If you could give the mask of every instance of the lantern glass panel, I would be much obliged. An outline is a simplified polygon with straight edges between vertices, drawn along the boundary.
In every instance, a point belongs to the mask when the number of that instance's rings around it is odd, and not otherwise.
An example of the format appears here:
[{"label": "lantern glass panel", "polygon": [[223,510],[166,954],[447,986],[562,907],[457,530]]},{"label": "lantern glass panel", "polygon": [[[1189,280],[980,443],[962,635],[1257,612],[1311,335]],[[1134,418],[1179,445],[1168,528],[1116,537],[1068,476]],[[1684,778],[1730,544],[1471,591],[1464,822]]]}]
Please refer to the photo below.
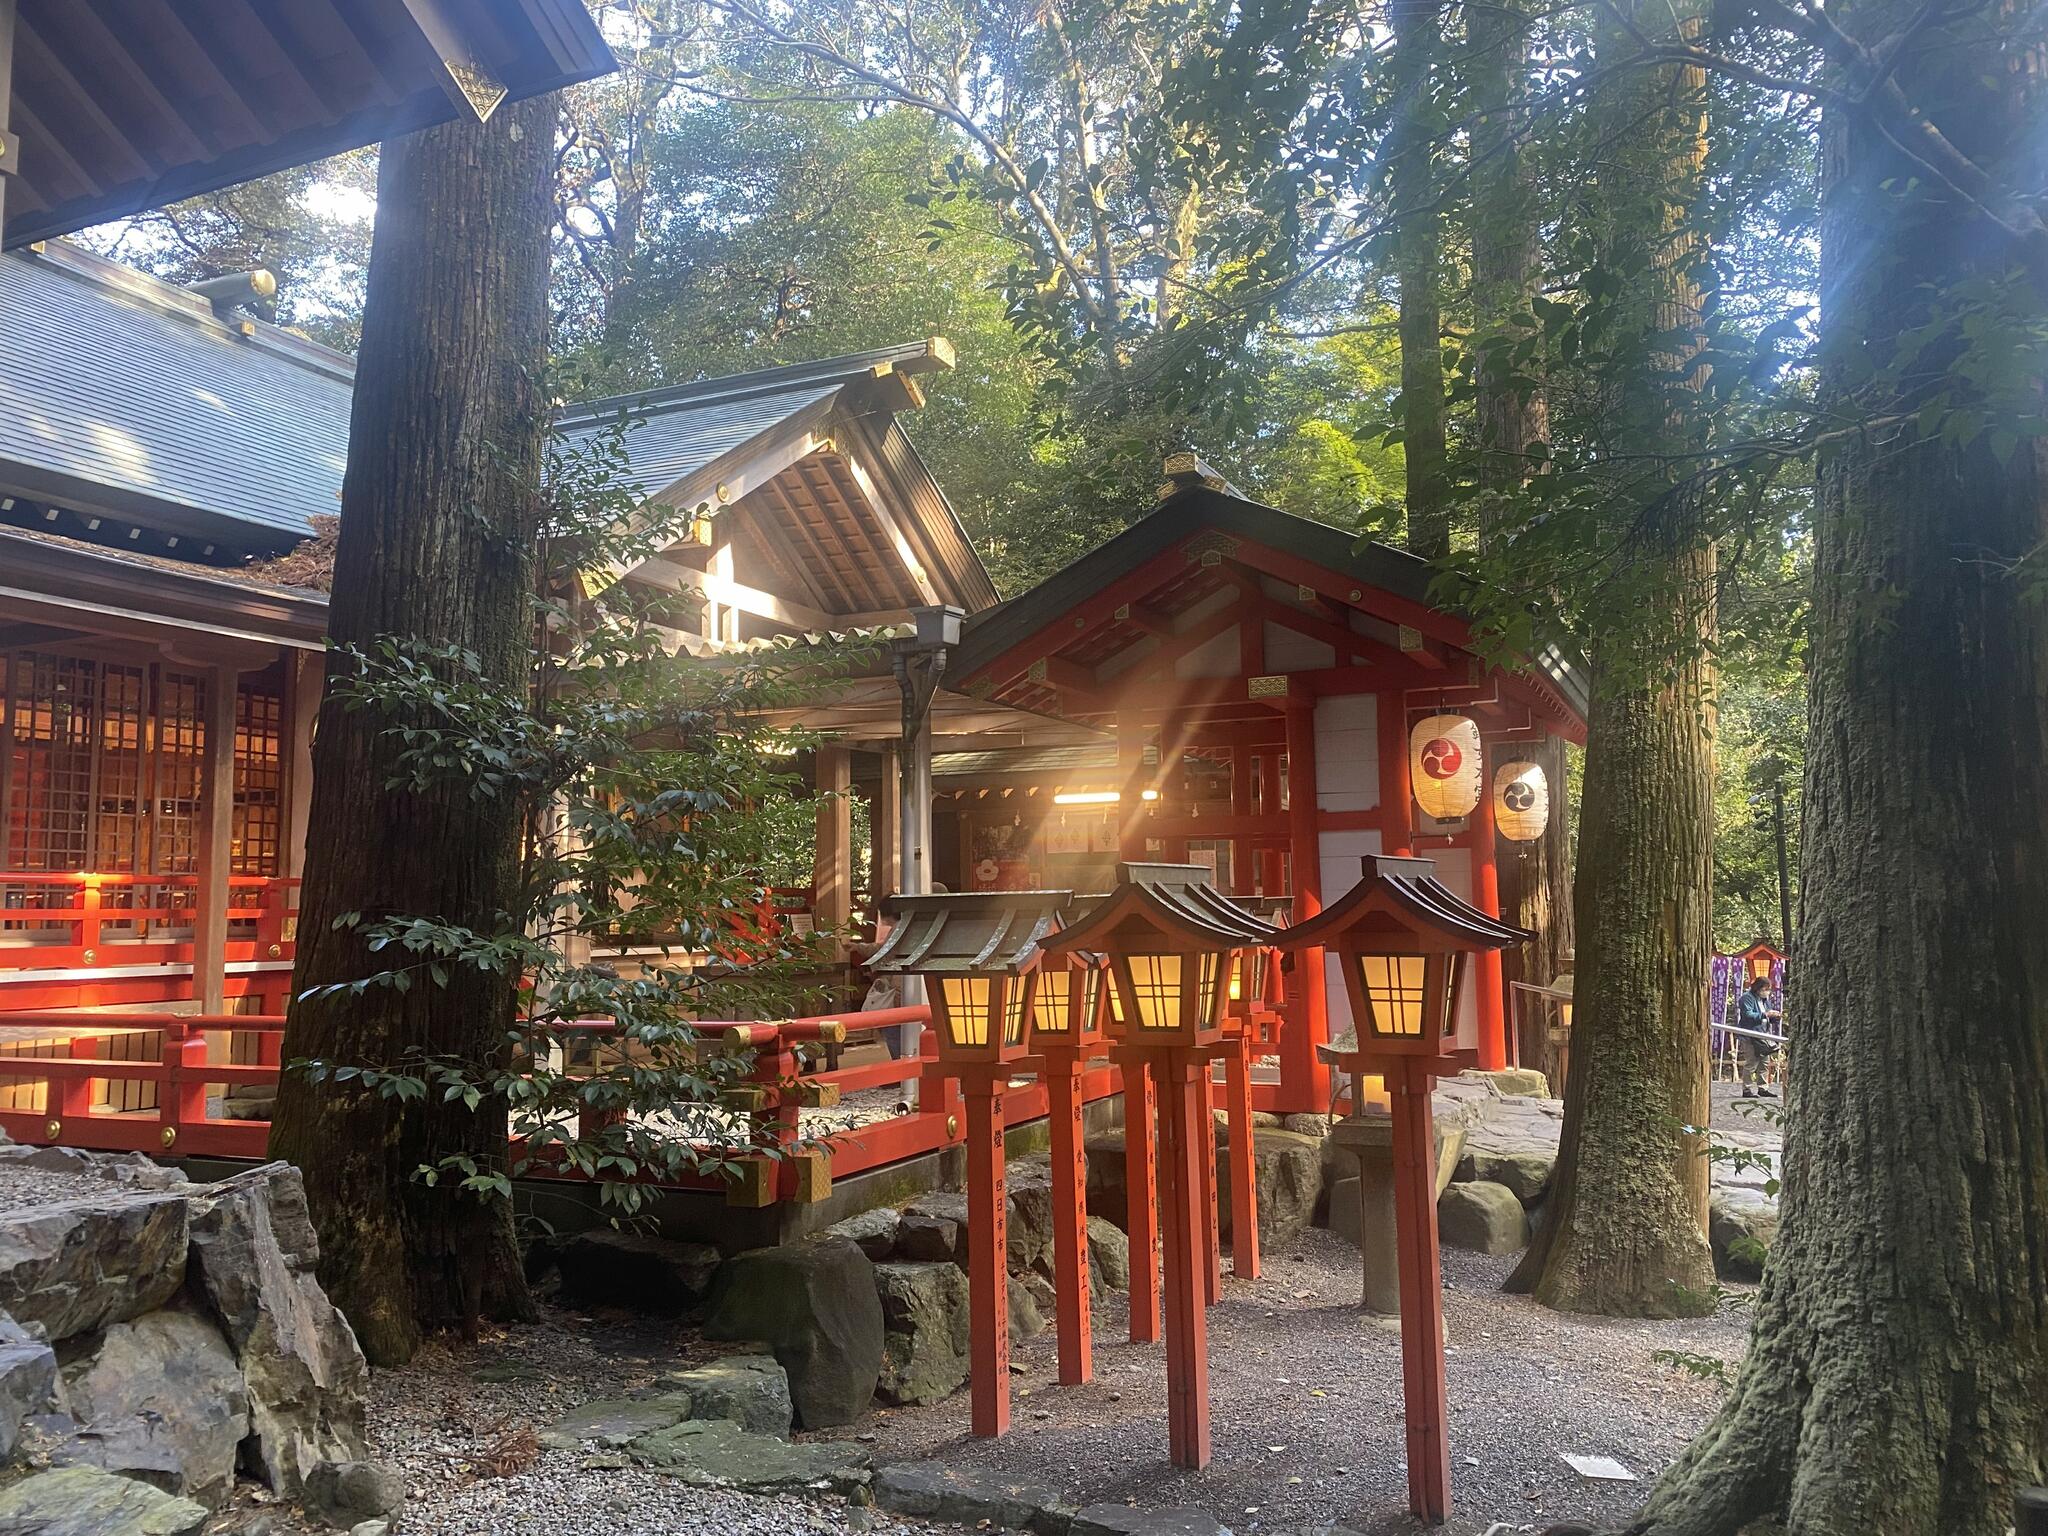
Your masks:
[{"label": "lantern glass panel", "polygon": [[1426,958],[1420,955],[1366,955],[1357,958],[1362,984],[1370,1006],[1372,1032],[1385,1038],[1418,1038],[1422,1037],[1427,969]]},{"label": "lantern glass panel", "polygon": [[1017,1047],[1023,1043],[1026,1025],[1030,1017],[1033,995],[1037,991],[1035,975],[1016,975],[1005,978],[1003,1013],[1003,1038],[1006,1046]]},{"label": "lantern glass panel", "polygon": [[1037,1031],[1048,1034],[1069,1035],[1088,1030],[1094,1023],[1102,972],[1094,966],[1077,965],[1043,974],[1040,978],[1035,1009]]},{"label": "lantern glass panel", "polygon": [[1200,1027],[1209,1028],[1216,1025],[1222,991],[1223,967],[1230,957],[1224,952],[1206,951],[1197,956],[1198,984],[1199,989],[1197,1003]]},{"label": "lantern glass panel", "polygon": [[980,1047],[989,1044],[989,1012],[992,978],[985,975],[946,975],[938,977],[949,1043],[957,1047]]},{"label": "lantern glass panel", "polygon": [[1138,1028],[1148,1031],[1172,1031],[1179,1028],[1183,973],[1183,956],[1176,953],[1161,954],[1137,954],[1130,956],[1128,962],[1139,1013]]},{"label": "lantern glass panel", "polygon": [[1457,1027],[1456,1006],[1462,991],[1470,957],[1468,953],[1460,952],[1436,959],[1442,978],[1439,986],[1440,996],[1437,1000],[1441,1013],[1439,1035],[1446,1037],[1454,1035]]}]

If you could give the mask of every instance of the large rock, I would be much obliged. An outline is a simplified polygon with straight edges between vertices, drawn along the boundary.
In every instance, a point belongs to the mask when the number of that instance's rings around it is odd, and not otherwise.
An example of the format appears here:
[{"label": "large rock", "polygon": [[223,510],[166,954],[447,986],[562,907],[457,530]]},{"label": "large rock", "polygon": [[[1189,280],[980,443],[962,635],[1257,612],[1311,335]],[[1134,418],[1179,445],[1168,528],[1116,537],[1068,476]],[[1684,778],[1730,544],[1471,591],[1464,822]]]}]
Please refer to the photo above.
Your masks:
[{"label": "large rock", "polygon": [[1762,1190],[1738,1186],[1715,1185],[1710,1193],[1709,1236],[1718,1272],[1729,1279],[1760,1280],[1764,1260],[1777,1235],[1780,1220],[1777,1202]]},{"label": "large rock", "polygon": [[673,1426],[690,1417],[693,1402],[687,1391],[676,1391],[635,1398],[615,1398],[590,1400],[569,1411],[539,1436],[542,1445],[558,1449],[570,1449],[592,1444],[608,1448],[624,1447],[637,1437]]},{"label": "large rock", "polygon": [[1007,1312],[1009,1337],[1015,1340],[1030,1339],[1042,1333],[1050,1325],[1034,1289],[1023,1276],[1011,1271],[1007,1276]]},{"label": "large rock", "polygon": [[824,1229],[824,1234],[844,1237],[856,1243],[872,1261],[881,1262],[895,1256],[901,1213],[893,1207],[883,1206],[848,1217]]},{"label": "large rock", "polygon": [[368,1371],[351,1327],[327,1297],[314,1274],[319,1254],[299,1171],[286,1163],[271,1163],[235,1176],[194,1197],[190,1239],[195,1283],[219,1317],[247,1385],[255,1467],[274,1491],[295,1496],[307,1471],[319,1461],[354,1461],[364,1456]]},{"label": "large rock", "polygon": [[[1293,1241],[1310,1226],[1323,1192],[1323,1138],[1285,1130],[1254,1128],[1253,1147],[1257,1220],[1262,1251],[1274,1251]],[[1232,1231],[1230,1166],[1226,1146],[1219,1144],[1218,1189],[1219,1229],[1225,1237]]]},{"label": "large rock", "polygon": [[1014,1269],[1040,1268],[1049,1270],[1053,1263],[1054,1206],[1050,1160],[1043,1156],[1020,1159],[1009,1164],[1005,1172],[1006,1206],[1006,1243],[1009,1266]]},{"label": "large rock", "polygon": [[817,1237],[804,1242],[742,1253],[725,1263],[718,1276],[703,1327],[707,1339],[765,1342],[788,1373],[797,1422],[813,1430],[852,1422],[868,1409],[882,1368],[885,1328],[871,1260],[852,1242],[842,1237]]},{"label": "large rock", "polygon": [[1143,1510],[1116,1503],[1098,1503],[1079,1510],[1069,1526],[1069,1536],[1231,1536],[1230,1530],[1203,1511],[1187,1508]]},{"label": "large rock", "polygon": [[1505,1185],[1480,1181],[1450,1184],[1438,1199],[1439,1234],[1444,1245],[1491,1254],[1513,1253],[1527,1246],[1530,1236],[1528,1219],[1519,1198]]},{"label": "large rock", "polygon": [[875,1393],[883,1402],[899,1406],[937,1402],[954,1392],[968,1379],[970,1355],[970,1315],[967,1276],[957,1265],[947,1262],[876,1264],[874,1273],[886,1329],[883,1362]]},{"label": "large rock", "polygon": [[1085,1140],[1086,1201],[1089,1212],[1127,1233],[1130,1227],[1126,1183],[1126,1149],[1124,1128],[1115,1128],[1091,1135]]},{"label": "large rock", "polygon": [[33,1420],[62,1412],[64,1404],[56,1356],[51,1347],[27,1333],[10,1317],[0,1312],[0,1464],[11,1458],[21,1443],[25,1426]]},{"label": "large rock", "polygon": [[867,1482],[871,1456],[863,1446],[823,1441],[795,1443],[749,1432],[726,1420],[688,1420],[634,1439],[625,1449],[633,1461],[698,1486],[730,1487],[755,1492],[788,1492],[822,1489],[843,1493]]},{"label": "large rock", "polygon": [[67,1363],[63,1374],[70,1411],[83,1428],[54,1453],[54,1459],[139,1477],[169,1492],[216,1505],[232,1487],[238,1449],[250,1427],[248,1397],[232,1351],[210,1320],[183,1308],[162,1310],[109,1328],[90,1351]]},{"label": "large rock", "polygon": [[1556,1161],[1556,1152],[1546,1149],[1515,1150],[1474,1148],[1466,1151],[1458,1164],[1457,1179],[1463,1182],[1490,1182],[1506,1186],[1527,1206],[1541,1201],[1547,1193]]},{"label": "large rock", "polygon": [[52,1343],[152,1312],[168,1302],[183,1283],[188,1233],[188,1202],[178,1194],[127,1194],[34,1207],[8,1213],[0,1225],[0,1308],[26,1327],[39,1328]]},{"label": "large rock", "polygon": [[306,1471],[302,1486],[302,1499],[308,1514],[332,1527],[351,1530],[366,1521],[396,1518],[406,1499],[405,1481],[394,1468],[373,1460],[336,1460],[316,1463]]},{"label": "large rock", "polygon": [[896,1464],[879,1470],[873,1479],[876,1502],[884,1509],[897,1514],[983,1528],[1036,1531],[1045,1536],[1064,1536],[1074,1513],[1051,1487],[1005,1477],[1000,1473],[927,1462]]},{"label": "large rock", "polygon": [[0,1489],[0,1530],[17,1536],[199,1536],[209,1517],[206,1507],[133,1479],[82,1466],[41,1472]]},{"label": "large rock", "polygon": [[774,1357],[756,1354],[727,1357],[706,1365],[667,1376],[666,1389],[687,1394],[690,1406],[688,1416],[693,1419],[724,1419],[756,1433],[787,1437],[793,1425],[793,1409],[788,1374]]},{"label": "large rock", "polygon": [[898,1253],[901,1258],[914,1262],[954,1262],[964,1267],[967,1262],[965,1235],[967,1224],[967,1203],[964,1194],[940,1191],[921,1196],[904,1207],[898,1230]]},{"label": "large rock", "polygon": [[1108,1290],[1128,1290],[1130,1283],[1130,1261],[1129,1240],[1125,1233],[1102,1217],[1091,1215],[1087,1219],[1087,1242],[1091,1282],[1097,1287]]},{"label": "large rock", "polygon": [[565,1297],[578,1304],[619,1306],[639,1313],[679,1317],[697,1311],[707,1299],[721,1262],[719,1251],[709,1244],[674,1241],[639,1233],[599,1228],[572,1235],[557,1246],[556,1259]]}]

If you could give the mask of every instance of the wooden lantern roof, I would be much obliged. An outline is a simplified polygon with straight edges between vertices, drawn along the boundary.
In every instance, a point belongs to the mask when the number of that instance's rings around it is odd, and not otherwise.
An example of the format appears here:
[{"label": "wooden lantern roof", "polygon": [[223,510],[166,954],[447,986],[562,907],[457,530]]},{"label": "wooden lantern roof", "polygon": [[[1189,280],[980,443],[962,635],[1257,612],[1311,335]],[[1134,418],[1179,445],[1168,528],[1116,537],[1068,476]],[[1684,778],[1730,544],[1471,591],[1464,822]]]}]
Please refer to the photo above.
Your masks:
[{"label": "wooden lantern roof", "polygon": [[411,132],[463,113],[486,118],[500,103],[539,94],[610,71],[616,63],[581,0],[81,0],[19,0],[14,25],[11,130],[19,135],[18,168],[6,187],[4,245],[11,249]]},{"label": "wooden lantern roof", "polygon": [[1073,892],[1032,890],[896,896],[889,905],[897,921],[887,940],[869,961],[869,969],[877,974],[1019,973],[1030,967],[1059,925],[1060,914],[1073,900]]},{"label": "wooden lantern roof", "polygon": [[1278,931],[1215,890],[1206,866],[1150,863],[1119,863],[1117,871],[1118,886],[1077,915],[1043,946],[1049,953],[1084,952],[1141,952],[1149,948],[1171,951],[1231,949],[1272,944]]},{"label": "wooden lantern roof", "polygon": [[1401,943],[1406,950],[1441,951],[1495,950],[1528,941],[1533,935],[1497,920],[1459,897],[1436,879],[1434,859],[1367,854],[1363,859],[1364,878],[1347,893],[1317,915],[1279,931],[1276,946],[1287,949],[1338,947],[1343,936],[1357,933]]}]

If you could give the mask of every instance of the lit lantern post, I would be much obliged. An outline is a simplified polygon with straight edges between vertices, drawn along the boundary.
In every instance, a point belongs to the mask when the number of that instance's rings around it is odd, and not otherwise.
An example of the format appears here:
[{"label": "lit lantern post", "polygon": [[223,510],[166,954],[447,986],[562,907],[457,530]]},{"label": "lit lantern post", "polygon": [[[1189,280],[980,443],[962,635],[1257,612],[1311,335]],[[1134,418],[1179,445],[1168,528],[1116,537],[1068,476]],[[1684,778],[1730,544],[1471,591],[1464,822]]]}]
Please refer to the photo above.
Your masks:
[{"label": "lit lantern post", "polygon": [[1281,948],[1323,948],[1337,954],[1361,1043],[1337,1058],[1357,1082],[1373,1072],[1383,1076],[1391,1096],[1405,1413],[1411,1510],[1424,1521],[1440,1523],[1448,1516],[1450,1476],[1431,1094],[1436,1076],[1456,1073],[1466,1063],[1446,1053],[1471,956],[1525,941],[1527,934],[1498,922],[1453,894],[1434,878],[1434,862],[1426,859],[1367,856],[1362,882],[1320,914],[1279,934]]},{"label": "lit lantern post", "polygon": [[1275,951],[1262,946],[1239,951],[1233,966],[1228,1007],[1233,1026],[1225,1048],[1225,1103],[1230,1139],[1230,1181],[1234,1210],[1232,1241],[1233,1272],[1238,1279],[1256,1279],[1261,1272],[1261,1259],[1255,1196],[1256,1171],[1250,1087],[1250,1065],[1256,1046],[1269,1043],[1268,1032],[1280,1017],[1279,974]]},{"label": "lit lantern post", "polygon": [[1086,1059],[1105,1044],[1102,1021],[1105,972],[1098,957],[1076,952],[1062,964],[1056,956],[1042,960],[1031,1028],[1032,1050],[1043,1059],[1042,1079],[1047,1087],[1052,1175],[1054,1262],[1059,1383],[1077,1386],[1092,1379],[1092,1325],[1087,1237],[1086,1165],[1080,1073]]},{"label": "lit lantern post", "polygon": [[[1179,1466],[1200,1469],[1211,1457],[1207,1379],[1206,1270],[1210,1218],[1202,1209],[1208,1190],[1199,1165],[1208,1147],[1210,1065],[1228,1033],[1227,996],[1233,950],[1273,942],[1274,930],[1236,907],[1209,885],[1210,872],[1202,866],[1123,864],[1117,888],[1044,945],[1048,953],[1098,953],[1105,956],[1120,1007],[1111,1015],[1133,1065],[1159,1082],[1160,1170],[1164,1211],[1164,1285],[1171,1458]],[[1145,1136],[1145,1124],[1131,1117],[1138,1106],[1126,1091],[1126,1142]],[[1256,1220],[1248,1198],[1239,1208],[1239,1220]],[[1133,1283],[1145,1259],[1133,1244]]]},{"label": "lit lantern post", "polygon": [[1059,912],[1073,900],[1068,891],[1006,891],[981,893],[897,896],[891,905],[898,922],[869,964],[876,973],[921,975],[926,981],[936,1022],[939,1062],[961,1085],[966,1113],[972,1425],[976,1437],[1004,1434],[1009,1423],[1004,1095],[1012,1068],[1029,1052],[1028,1031],[1041,978],[1037,966],[1041,943],[1057,926]]}]

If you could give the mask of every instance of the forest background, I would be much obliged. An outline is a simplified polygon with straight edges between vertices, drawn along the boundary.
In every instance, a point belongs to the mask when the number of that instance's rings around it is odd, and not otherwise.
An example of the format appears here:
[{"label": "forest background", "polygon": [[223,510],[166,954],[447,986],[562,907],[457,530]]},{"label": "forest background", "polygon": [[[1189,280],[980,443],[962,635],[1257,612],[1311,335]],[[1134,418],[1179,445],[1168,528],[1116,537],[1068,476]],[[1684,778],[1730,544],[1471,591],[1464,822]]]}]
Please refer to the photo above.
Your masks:
[{"label": "forest background", "polygon": [[[1409,543],[1401,285],[1421,231],[1431,259],[1454,568],[1479,545],[1478,292],[1472,252],[1494,210],[1501,118],[1481,98],[1498,65],[1479,8],[1213,7],[1202,0],[958,0],[757,6],[746,0],[615,0],[602,14],[625,69],[568,95],[556,161],[553,353],[560,399],[586,399],[945,335],[960,360],[905,422],[1006,596],[1022,592],[1150,509],[1164,452],[1192,446],[1251,497],[1370,537]],[[1808,476],[1796,460],[1765,475],[1719,475],[1709,493],[1727,500],[1718,576],[1714,941],[1723,950],[1783,941],[1772,790],[1782,785],[1795,908],[1804,736]],[[1758,397],[1799,393],[1816,259],[1812,103],[1795,92],[1717,74],[1709,87],[1706,177],[1691,218],[1711,250],[1714,320],[1746,345]],[[88,234],[87,244],[177,282],[265,265],[278,276],[275,319],[346,351],[356,344],[374,208],[374,150],[245,185]],[[1559,456],[1602,410],[1579,230],[1587,225],[1600,7],[1516,14],[1528,51],[1512,86],[1517,177],[1535,208],[1534,310]],[[1402,143],[1428,146],[1422,186],[1400,186]],[[1601,602],[1597,580],[1558,606]],[[1409,389],[1420,344],[1410,326]]]}]

